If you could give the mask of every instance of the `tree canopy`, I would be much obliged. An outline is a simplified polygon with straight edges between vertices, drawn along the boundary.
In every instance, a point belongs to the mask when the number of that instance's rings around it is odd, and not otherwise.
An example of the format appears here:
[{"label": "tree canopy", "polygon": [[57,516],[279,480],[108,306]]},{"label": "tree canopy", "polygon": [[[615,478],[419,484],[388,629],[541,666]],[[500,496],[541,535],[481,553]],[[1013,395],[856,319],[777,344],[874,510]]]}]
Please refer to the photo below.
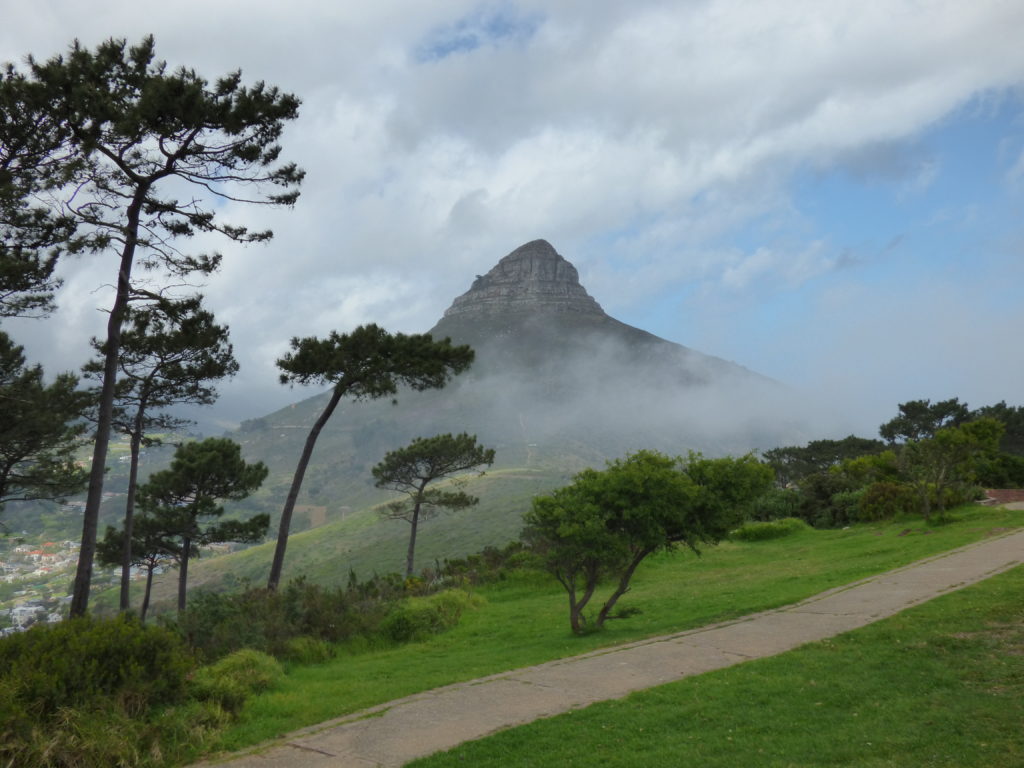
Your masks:
[{"label": "tree canopy", "polygon": [[805,446],[785,446],[763,451],[764,460],[775,470],[779,486],[785,486],[813,474],[826,471],[831,467],[836,466],[849,459],[882,452],[886,445],[880,441],[850,435],[840,440],[822,439],[811,441]]},{"label": "tree canopy", "polygon": [[[164,530],[159,519],[148,515],[141,515],[134,520],[131,532],[131,542],[129,546],[125,545],[126,530],[108,526],[104,537],[97,544],[97,558],[104,565],[122,567],[124,551],[128,550],[130,558],[130,566],[144,568],[146,572],[146,580],[141,606],[139,612],[140,620],[144,623],[149,609],[153,577],[156,568],[181,563],[183,549],[181,539],[172,532]],[[195,557],[196,551],[192,550],[191,554]]]},{"label": "tree canopy", "polygon": [[941,512],[945,509],[945,498],[949,489],[968,485],[974,481],[978,460],[996,454],[1004,428],[999,421],[989,418],[982,418],[959,425],[939,428],[931,438],[910,441],[905,445],[901,454],[901,464],[911,485],[916,489],[921,500],[921,510],[926,521],[931,516],[933,495],[936,509]]},{"label": "tree canopy", "polygon": [[77,378],[70,374],[60,374],[49,384],[45,384],[43,369],[38,365],[27,365],[22,348],[14,343],[6,333],[0,331],[0,510],[6,501],[59,498],[82,490],[86,474],[77,466],[74,453],[79,446],[85,428],[81,418],[89,402],[88,394],[77,390]]},{"label": "tree canopy", "polygon": [[406,578],[413,576],[416,539],[419,521],[428,519],[443,509],[462,509],[475,505],[479,499],[466,493],[460,488],[430,489],[426,487],[438,480],[494,463],[495,450],[477,445],[476,436],[463,433],[454,436],[449,433],[427,438],[416,438],[407,446],[387,453],[381,462],[371,469],[377,487],[403,492],[407,497],[384,507],[382,514],[388,518],[406,520],[411,526],[406,562]]},{"label": "tree canopy", "polygon": [[968,406],[956,397],[934,403],[927,399],[909,401],[898,405],[899,415],[879,427],[881,437],[891,443],[919,440],[933,437],[938,430],[946,426],[957,426],[971,418]]},{"label": "tree canopy", "polygon": [[436,341],[428,334],[408,335],[388,332],[374,324],[356,327],[351,333],[341,334],[332,331],[326,340],[313,337],[291,339],[292,351],[278,360],[282,383],[330,385],[331,391],[324,408],[315,421],[305,442],[282,513],[273,562],[268,579],[268,589],[276,590],[281,577],[292,515],[313,450],[320,433],[343,397],[349,396],[356,400],[397,395],[399,385],[420,391],[445,386],[451,377],[466,370],[475,358],[469,346],[453,346],[448,338]]},{"label": "tree canopy", "polygon": [[51,117],[48,99],[40,86],[7,64],[0,73],[0,317],[41,316],[53,310],[53,292],[61,283],[53,275],[61,245],[69,240],[74,230],[73,218],[60,209],[40,202],[40,193],[62,184],[65,176],[67,126]]}]

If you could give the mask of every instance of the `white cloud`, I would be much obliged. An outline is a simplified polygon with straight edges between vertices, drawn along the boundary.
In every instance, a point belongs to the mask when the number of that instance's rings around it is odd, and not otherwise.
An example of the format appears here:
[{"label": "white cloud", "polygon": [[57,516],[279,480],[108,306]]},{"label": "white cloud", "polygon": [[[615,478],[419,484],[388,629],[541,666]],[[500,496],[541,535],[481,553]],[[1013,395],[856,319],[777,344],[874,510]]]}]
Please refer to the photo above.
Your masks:
[{"label": "white cloud", "polygon": [[[439,0],[430,3],[208,2],[185,0],[176,4],[115,0],[100,5],[51,0],[11,6],[0,26],[0,61],[58,53],[76,36],[89,46],[108,36],[139,37],[155,31],[159,55],[213,77],[240,67],[245,79],[265,79],[303,97],[302,117],[285,135],[285,155],[309,171],[302,197],[294,212],[228,207],[234,222],[272,225],[278,235],[270,245],[243,249],[224,243],[198,242],[225,251],[225,270],[206,287],[212,304],[231,323],[239,351],[253,349],[249,375],[275,385],[269,361],[291,335],[321,333],[329,326],[375,321],[404,330],[426,329],[472,278],[522,242],[544,236],[579,267],[588,288],[610,311],[627,312],[690,283],[755,296],[760,285],[792,289],[843,265],[821,233],[772,240],[742,248],[721,246],[722,235],[761,219],[800,231],[801,212],[794,209],[787,185],[794,169],[894,160],[907,141],[974,98],[1024,83],[1024,4],[1009,2],[814,0],[672,2],[593,0],[490,2]],[[91,272],[67,283],[59,329],[32,332],[52,340],[46,354],[70,354],[97,304],[88,280],[109,280]],[[910,195],[928,187],[943,166],[934,157],[908,153],[898,173]],[[1011,181],[1024,175],[1024,155],[1017,155],[1007,173]]]}]

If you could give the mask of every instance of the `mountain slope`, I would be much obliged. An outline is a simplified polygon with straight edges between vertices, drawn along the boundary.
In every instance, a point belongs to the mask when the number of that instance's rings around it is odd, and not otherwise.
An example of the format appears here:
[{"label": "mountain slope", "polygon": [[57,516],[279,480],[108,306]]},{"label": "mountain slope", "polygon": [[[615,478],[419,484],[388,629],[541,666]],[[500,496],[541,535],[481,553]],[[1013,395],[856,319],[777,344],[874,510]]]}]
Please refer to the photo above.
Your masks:
[{"label": "mountain slope", "polygon": [[[480,507],[427,523],[418,542],[418,562],[475,551],[488,544],[501,545],[520,531],[520,514],[533,495],[566,483],[576,471],[641,448],[653,448],[677,455],[693,449],[712,454],[737,453],[784,444],[774,403],[784,394],[780,385],[740,366],[670,342],[609,317],[580,284],[576,269],[543,240],[536,240],[509,253],[458,297],[430,333],[473,346],[477,356],[473,367],[442,390],[399,393],[396,406],[389,401],[343,402],[319,438],[292,529],[317,528],[291,542],[284,577],[307,573],[333,581],[345,577],[352,566],[360,573],[399,569],[407,528],[404,524],[379,521],[371,507],[394,496],[373,487],[371,469],[386,453],[420,436],[463,431],[476,434],[483,445],[496,448],[496,463],[487,477],[471,481],[470,491],[481,496]],[[319,395],[244,424],[236,435],[248,459],[264,460],[272,470],[263,490],[244,507],[278,516],[303,441],[327,397]],[[256,582],[264,578],[271,550],[267,545],[244,553],[234,562]],[[197,581],[221,579],[201,564],[194,571]],[[213,569],[230,568],[231,557]]]}]

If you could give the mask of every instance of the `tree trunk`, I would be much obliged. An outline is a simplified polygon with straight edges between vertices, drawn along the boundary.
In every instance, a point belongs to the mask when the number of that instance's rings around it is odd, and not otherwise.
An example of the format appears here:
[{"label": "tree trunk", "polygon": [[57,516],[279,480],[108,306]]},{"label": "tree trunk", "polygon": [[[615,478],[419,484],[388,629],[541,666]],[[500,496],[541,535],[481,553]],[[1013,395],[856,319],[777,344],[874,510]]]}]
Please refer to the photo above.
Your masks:
[{"label": "tree trunk", "polygon": [[576,597],[576,593],[574,588],[569,590],[570,604],[570,622],[571,628],[574,634],[582,634],[586,628],[586,618],[583,612],[593,595],[597,585],[598,575],[596,570],[591,570],[586,573],[586,584],[583,596],[577,602]]},{"label": "tree trunk", "polygon": [[130,467],[124,523],[124,538],[121,556],[120,611],[124,612],[130,609],[130,576],[132,548],[132,541],[135,495],[137,486],[139,458],[142,435],[142,417],[145,406],[141,404],[136,414],[130,446]]},{"label": "tree trunk", "polygon": [[84,616],[87,610],[96,545],[97,532],[112,419],[122,323],[130,296],[130,280],[136,246],[141,208],[150,185],[146,184],[138,188],[127,211],[127,223],[124,231],[125,241],[120,260],[115,301],[108,320],[104,371],[99,404],[97,426],[83,524],[80,551],[69,612],[71,617]]},{"label": "tree trunk", "polygon": [[636,553],[626,569],[621,575],[618,586],[602,607],[597,617],[596,627],[601,628],[607,619],[612,609],[619,598],[629,590],[629,583],[633,574],[641,561],[654,550],[646,548]]},{"label": "tree trunk", "polygon": [[187,581],[188,565],[190,557],[191,537],[184,536],[182,546],[182,557],[179,572],[178,599],[178,610],[179,614],[185,611],[186,607],[186,599]]},{"label": "tree trunk", "polygon": [[570,597],[570,623],[572,632],[577,635],[582,634],[585,628],[586,621],[582,613],[582,609]]},{"label": "tree trunk", "polygon": [[421,500],[422,488],[416,499],[411,520],[409,521],[411,526],[409,542],[407,551],[406,568],[406,579],[412,578],[414,570],[414,556],[419,515],[421,506]]},{"label": "tree trunk", "polygon": [[339,385],[335,388],[327,405],[312,427],[304,445],[282,513],[275,550],[267,586],[268,591],[275,591],[280,582],[292,515],[315,444],[322,429],[334,411],[343,393]]},{"label": "tree trunk", "polygon": [[150,601],[154,566],[150,565],[148,568],[143,600],[140,609],[140,617],[141,623],[145,624],[145,623]]}]

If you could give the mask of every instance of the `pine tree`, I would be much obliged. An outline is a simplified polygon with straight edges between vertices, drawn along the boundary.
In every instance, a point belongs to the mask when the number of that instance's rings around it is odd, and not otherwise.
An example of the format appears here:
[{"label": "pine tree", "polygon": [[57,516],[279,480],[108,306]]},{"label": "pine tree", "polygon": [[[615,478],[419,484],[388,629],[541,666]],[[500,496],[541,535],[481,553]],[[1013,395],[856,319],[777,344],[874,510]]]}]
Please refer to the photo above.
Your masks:
[{"label": "pine tree", "polygon": [[138,505],[152,519],[158,530],[180,541],[178,606],[179,612],[185,610],[189,559],[195,555],[195,548],[219,542],[238,542],[253,543],[263,538],[269,525],[269,516],[262,513],[244,521],[232,520],[219,521],[225,510],[218,502],[222,500],[242,500],[259,488],[269,471],[262,462],[249,464],[242,460],[240,446],[227,438],[209,438],[201,441],[182,444],[176,450],[170,468],[154,473],[138,490]]},{"label": "pine tree", "polygon": [[463,433],[456,436],[444,434],[428,438],[416,438],[406,447],[387,453],[381,462],[372,469],[376,487],[399,491],[406,494],[405,498],[387,505],[382,513],[386,518],[406,520],[411,526],[406,562],[406,578],[413,576],[416,539],[419,523],[435,515],[442,509],[454,510],[467,508],[478,503],[479,499],[466,493],[459,487],[451,489],[426,488],[436,481],[493,463],[495,452],[477,445],[476,436]]},{"label": "pine tree", "polygon": [[467,370],[475,355],[469,346],[453,346],[448,338],[435,342],[429,334],[410,335],[392,334],[372,324],[359,327],[347,334],[331,333],[326,340],[313,337],[291,339],[292,351],[277,361],[283,383],[330,385],[332,389],[327,403],[313,425],[305,442],[282,513],[273,562],[268,580],[268,589],[275,590],[280,582],[292,515],[313,450],[320,433],[343,397],[348,396],[356,400],[395,396],[400,384],[418,390],[443,387],[452,376]]},{"label": "pine tree", "polygon": [[[112,427],[129,438],[129,478],[122,540],[120,608],[123,612],[129,608],[130,570],[132,566],[133,520],[141,447],[158,445],[161,441],[154,433],[178,430],[190,423],[164,410],[172,406],[188,404],[209,405],[218,397],[211,382],[234,374],[238,370],[226,327],[217,325],[212,314],[202,308],[202,296],[177,300],[160,300],[142,307],[129,309],[126,328],[122,333]],[[103,361],[102,357],[84,366],[85,376],[102,379]],[[93,338],[93,347],[103,356],[103,344]]]},{"label": "pine tree", "polygon": [[[65,55],[40,62],[30,58],[24,76],[9,66],[0,87],[0,106],[22,98],[30,108],[22,118],[8,116],[7,134],[43,137],[32,144],[41,170],[34,174],[26,162],[18,166],[18,184],[9,185],[9,198],[16,199],[36,188],[46,188],[53,206],[41,216],[49,223],[64,223],[72,229],[55,246],[56,252],[117,254],[116,293],[108,318],[96,433],[71,615],[83,615],[87,609],[108,443],[112,424],[121,333],[129,302],[141,294],[132,277],[136,266],[180,279],[194,273],[207,274],[218,268],[219,254],[184,255],[175,247],[175,239],[214,231],[236,242],[261,242],[271,238],[271,231],[254,231],[220,221],[209,198],[272,205],[293,205],[303,173],[292,164],[278,164],[280,135],[286,122],[296,118],[299,100],[261,82],[244,88],[239,71],[209,83],[193,70],[181,68],[171,72],[155,58],[153,37],[149,37],[129,48],[124,40],[108,40],[90,52],[76,41]],[[191,185],[196,191],[179,199],[172,192]],[[4,229],[25,233],[20,219]]]}]

